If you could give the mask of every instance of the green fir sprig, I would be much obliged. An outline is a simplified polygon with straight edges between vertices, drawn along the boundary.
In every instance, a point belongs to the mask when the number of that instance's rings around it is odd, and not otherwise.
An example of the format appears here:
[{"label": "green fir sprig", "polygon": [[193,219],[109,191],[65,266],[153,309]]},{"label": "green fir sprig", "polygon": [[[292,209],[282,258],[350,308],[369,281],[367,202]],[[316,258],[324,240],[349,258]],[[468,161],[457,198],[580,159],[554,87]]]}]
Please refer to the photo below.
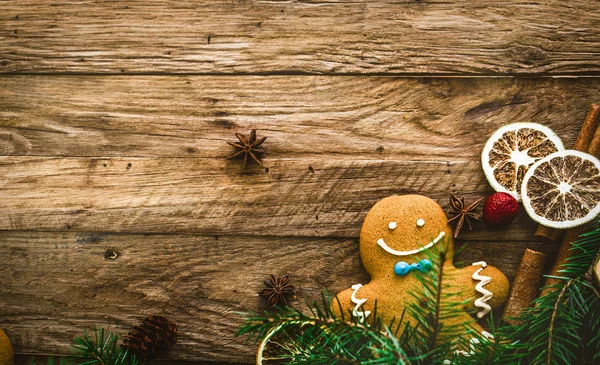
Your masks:
[{"label": "green fir sprig", "polygon": [[70,362],[80,365],[141,365],[142,361],[138,355],[128,347],[117,345],[118,336],[112,332],[105,333],[104,328],[99,328],[93,327],[93,339],[85,329],[83,336],[74,338],[73,350],[70,357]]},{"label": "green fir sprig", "polygon": [[[409,363],[403,351],[389,326],[383,325],[381,320],[375,320],[372,325],[359,323],[355,317],[349,316],[348,321],[343,314],[338,318],[331,307],[332,298],[327,293],[323,293],[320,304],[314,303],[309,306],[311,314],[307,315],[294,308],[284,307],[274,312],[254,312],[242,313],[245,320],[237,335],[247,335],[250,340],[262,341],[257,354],[266,360],[277,360],[283,363],[330,364],[393,364],[404,365]],[[371,315],[378,319],[376,307]]]},{"label": "green fir sprig", "polygon": [[[320,302],[308,306],[311,312],[308,316],[296,309],[284,307],[272,312],[256,312],[242,313],[244,320],[238,334],[248,336],[250,340],[262,341],[258,351],[258,356],[266,360],[276,360],[285,364],[307,363],[314,364],[441,364],[445,360],[452,357],[456,349],[466,345],[461,343],[468,338],[458,338],[453,341],[444,341],[444,337],[453,336],[459,333],[463,334],[464,324],[448,325],[447,320],[464,314],[464,302],[448,300],[459,295],[460,288],[451,287],[447,282],[449,278],[447,273],[442,274],[445,261],[445,245],[441,242],[439,251],[431,250],[429,258],[433,267],[428,273],[419,273],[419,280],[423,287],[417,291],[409,292],[411,298],[401,318],[393,318],[388,322],[384,322],[383,313],[378,313],[376,301],[370,317],[371,321],[362,323],[350,313],[345,314],[338,300],[324,293]],[[332,309],[335,305],[339,309],[339,315]],[[407,315],[415,321],[405,321]],[[471,328],[466,333],[477,332]]]},{"label": "green fir sprig", "polygon": [[491,336],[471,330],[467,325],[466,331],[470,331],[471,338],[466,342],[463,340],[459,342],[459,349],[454,352],[450,358],[449,364],[456,365],[513,365],[522,364],[527,355],[527,346],[521,342],[513,339],[509,335],[508,327],[499,325],[494,317],[494,313],[490,311],[490,315],[486,323],[487,332]]},{"label": "green fir sprig", "polygon": [[468,302],[454,299],[460,296],[463,289],[449,284],[452,280],[448,271],[443,271],[446,263],[446,247],[445,242],[441,242],[436,250],[429,251],[429,260],[433,263],[430,271],[416,276],[421,286],[418,290],[413,290],[408,293],[412,299],[406,306],[406,312],[417,324],[413,326],[407,324],[403,331],[401,338],[401,344],[410,355],[413,364],[424,364],[441,363],[448,358],[464,339],[465,335],[470,337],[471,332],[477,332],[468,326],[474,322],[471,318],[468,323],[460,323],[452,324],[452,320],[464,314],[464,307]]},{"label": "green fir sprig", "polygon": [[543,289],[546,294],[534,300],[532,307],[522,313],[516,320],[522,324],[508,327],[511,337],[526,342],[529,354],[524,363],[535,365],[600,364],[600,298],[589,273],[590,269],[600,249],[600,223],[596,223],[587,233],[582,235],[572,244],[570,256],[559,270],[560,276],[551,276],[560,282]]}]

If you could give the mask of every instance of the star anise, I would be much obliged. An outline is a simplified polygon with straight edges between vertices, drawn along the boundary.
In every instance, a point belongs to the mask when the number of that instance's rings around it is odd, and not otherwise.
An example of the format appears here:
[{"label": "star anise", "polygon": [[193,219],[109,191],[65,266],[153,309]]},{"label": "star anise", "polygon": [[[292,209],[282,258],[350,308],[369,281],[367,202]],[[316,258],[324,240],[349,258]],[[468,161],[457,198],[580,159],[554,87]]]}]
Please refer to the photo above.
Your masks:
[{"label": "star anise", "polygon": [[248,157],[249,157],[262,167],[262,164],[259,157],[266,152],[261,146],[265,141],[268,137],[263,137],[257,140],[256,130],[252,130],[249,136],[245,136],[240,133],[236,132],[235,134],[239,141],[240,142],[226,142],[230,145],[238,149],[235,153],[229,156],[230,159],[244,154],[244,162],[243,167],[246,167],[248,163]]},{"label": "star anise", "polygon": [[267,288],[263,289],[258,293],[260,297],[267,299],[268,308],[271,308],[279,304],[288,305],[285,295],[294,295],[295,287],[289,283],[288,276],[284,276],[280,278],[276,278],[272,273],[270,280],[265,280],[264,283]]},{"label": "star anise", "polygon": [[455,194],[451,193],[450,196],[450,203],[455,215],[448,221],[451,222],[456,221],[456,224],[453,237],[456,239],[463,225],[464,221],[466,221],[469,227],[469,230],[472,230],[470,219],[481,220],[481,215],[474,213],[474,209],[480,204],[483,198],[478,199],[468,205],[465,202],[465,197],[458,198]]}]

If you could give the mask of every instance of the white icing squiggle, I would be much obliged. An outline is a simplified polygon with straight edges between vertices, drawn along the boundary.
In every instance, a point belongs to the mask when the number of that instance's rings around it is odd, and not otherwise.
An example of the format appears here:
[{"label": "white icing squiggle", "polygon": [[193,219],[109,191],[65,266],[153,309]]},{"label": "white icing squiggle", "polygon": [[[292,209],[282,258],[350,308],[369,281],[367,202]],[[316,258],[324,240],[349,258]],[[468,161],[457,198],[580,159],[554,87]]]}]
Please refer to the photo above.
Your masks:
[{"label": "white icing squiggle", "polygon": [[445,236],[445,232],[443,231],[439,233],[438,237],[426,245],[417,249],[412,250],[408,251],[398,251],[393,249],[388,246],[382,238],[378,239],[377,244],[381,247],[387,252],[393,255],[398,256],[406,256],[415,254],[423,251],[430,248],[441,240]]},{"label": "white icing squiggle", "polygon": [[[480,344],[480,341],[476,338],[470,338],[469,343],[470,351],[460,350],[456,350],[455,353],[457,355],[466,357],[470,357],[476,353],[476,346]],[[493,335],[486,331],[482,331],[481,333],[482,335],[490,340],[494,339]],[[451,361],[446,359],[443,362],[444,365],[451,365],[452,363]]]},{"label": "white icing squiggle", "polygon": [[475,288],[482,296],[474,301],[475,306],[482,309],[477,313],[477,318],[481,318],[491,311],[491,307],[486,303],[493,297],[493,293],[483,287],[491,282],[491,277],[487,276],[480,275],[480,272],[488,265],[483,261],[472,263],[472,266],[483,266],[473,273],[472,279],[480,281]]},{"label": "white icing squiggle", "polygon": [[371,311],[361,311],[359,312],[360,307],[368,300],[366,299],[357,299],[356,296],[357,291],[362,287],[362,284],[356,284],[351,287],[353,291],[352,295],[351,296],[351,301],[356,305],[352,311],[352,315],[359,318],[359,323],[364,323],[365,319],[371,314]]}]

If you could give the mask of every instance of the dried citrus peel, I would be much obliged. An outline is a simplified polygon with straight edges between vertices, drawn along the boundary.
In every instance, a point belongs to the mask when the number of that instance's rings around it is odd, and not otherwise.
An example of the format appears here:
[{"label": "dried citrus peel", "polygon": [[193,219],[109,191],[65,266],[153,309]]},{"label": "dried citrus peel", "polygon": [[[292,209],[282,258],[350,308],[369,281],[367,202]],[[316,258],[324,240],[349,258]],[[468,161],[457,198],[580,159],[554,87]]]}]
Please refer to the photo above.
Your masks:
[{"label": "dried citrus peel", "polygon": [[560,229],[572,228],[587,223],[596,217],[600,212],[600,161],[590,154],[574,150],[565,150],[556,152],[540,160],[530,167],[524,178],[521,193],[525,210],[532,219],[545,226]]},{"label": "dried citrus peel", "polygon": [[558,136],[548,127],[535,123],[514,123],[499,128],[488,140],[482,152],[482,166],[485,174],[490,184],[496,191],[510,193],[515,199],[520,200],[521,185],[525,174],[531,165],[542,158],[556,151],[564,150],[562,142]]}]

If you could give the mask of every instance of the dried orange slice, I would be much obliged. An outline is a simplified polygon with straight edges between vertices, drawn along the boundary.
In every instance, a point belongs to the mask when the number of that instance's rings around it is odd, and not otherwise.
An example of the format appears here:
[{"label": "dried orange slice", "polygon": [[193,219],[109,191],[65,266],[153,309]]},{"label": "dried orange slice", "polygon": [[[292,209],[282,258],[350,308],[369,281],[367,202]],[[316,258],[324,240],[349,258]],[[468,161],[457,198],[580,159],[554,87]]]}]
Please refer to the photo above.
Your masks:
[{"label": "dried orange slice", "polygon": [[273,328],[265,335],[258,348],[256,356],[256,365],[275,365],[284,363],[288,363],[296,357],[301,357],[306,351],[297,340],[298,336],[302,333],[304,327],[314,323],[310,321],[299,321],[293,325],[287,326],[279,325]]},{"label": "dried orange slice", "polygon": [[525,209],[531,218],[542,225],[559,229],[575,227],[591,221],[600,213],[600,161],[592,155],[583,152],[572,150],[566,150],[553,153],[532,165],[524,176],[521,193]]},{"label": "dried orange slice", "polygon": [[274,340],[280,333],[282,326],[280,325],[275,327],[269,331],[261,342],[258,348],[256,356],[256,365],[265,365],[271,363],[276,363],[277,361],[282,359],[279,355],[278,347],[285,346]]},{"label": "dried orange slice", "polygon": [[492,134],[485,145],[482,154],[482,166],[486,177],[490,184],[496,191],[509,193],[520,202],[521,184],[524,176],[531,165],[552,153],[564,150],[561,139],[549,128],[536,123],[514,123],[502,127]]}]

